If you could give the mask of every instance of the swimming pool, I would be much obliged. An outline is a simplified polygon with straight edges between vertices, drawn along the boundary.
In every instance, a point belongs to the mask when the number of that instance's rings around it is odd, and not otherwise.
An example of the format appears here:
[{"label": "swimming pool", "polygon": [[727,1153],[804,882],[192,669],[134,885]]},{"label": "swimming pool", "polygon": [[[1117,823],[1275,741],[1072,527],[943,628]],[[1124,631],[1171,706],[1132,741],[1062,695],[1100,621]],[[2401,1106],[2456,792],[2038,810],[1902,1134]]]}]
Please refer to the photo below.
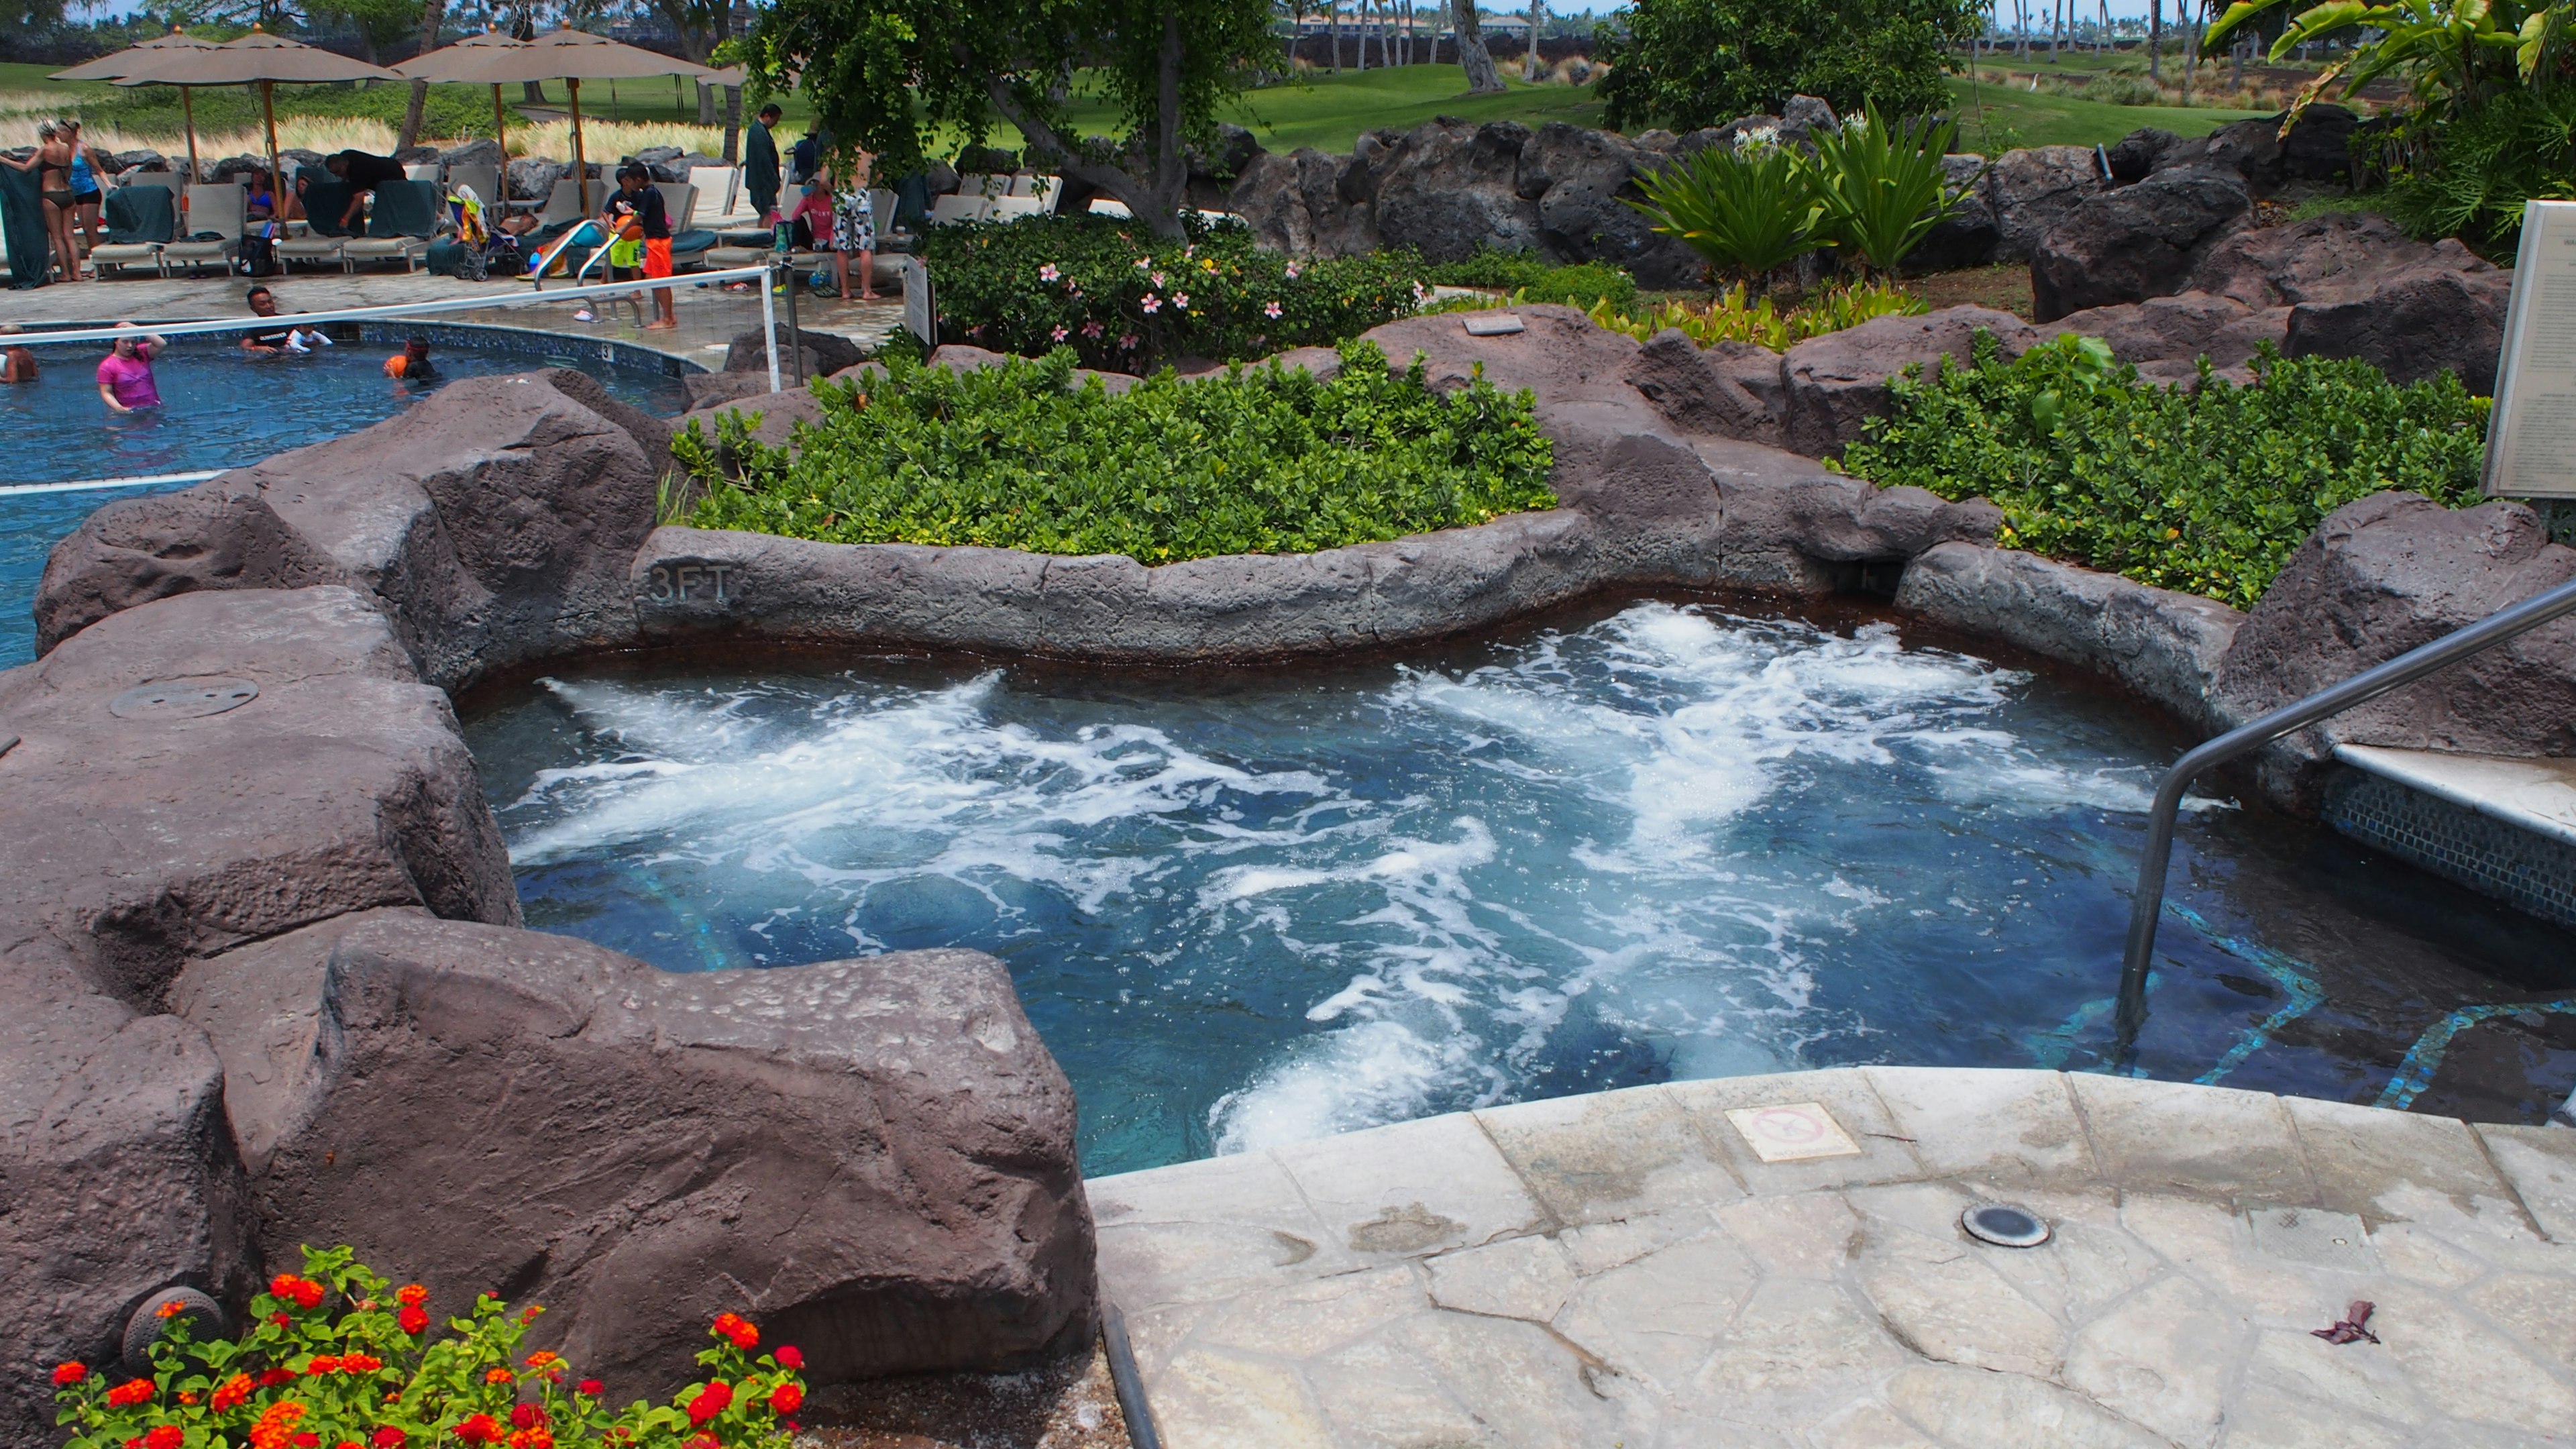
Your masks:
[{"label": "swimming pool", "polygon": [[[971,945],[1000,955],[1081,1100],[1086,1172],[1115,1172],[1469,1106],[1667,1079],[1862,1062],[2089,1068],[2106,1048],[2128,895],[2152,777],[2186,742],[2093,685],[1911,640],[1890,621],[1759,619],[1680,599],[1605,606],[1496,642],[1418,650],[1399,661],[1294,669],[1117,672],[889,659],[858,666],[595,666],[472,708],[467,730],[510,843],[530,926],[577,934],[676,970],[752,968],[926,945]],[[2570,991],[2570,937],[2310,827],[2203,800],[2184,824],[2142,1063],[2151,1074],[2367,1102],[2381,1099],[2403,1054],[2456,1007]],[[2536,1121],[2576,1073],[2570,1017],[2498,1017],[2455,1036],[2421,1107]]]},{"label": "swimming pool", "polygon": [[[155,367],[163,408],[112,416],[96,394],[97,349],[39,349],[40,380],[33,385],[0,387],[0,437],[7,438],[10,460],[0,483],[20,485],[193,472],[241,465],[380,422],[426,393],[421,387],[383,377],[380,367],[399,345],[351,341],[309,356],[251,359],[226,340],[179,338]],[[0,490],[0,668],[33,658],[30,609],[48,550],[94,509],[117,498],[187,485],[172,483],[116,490],[15,494]],[[635,367],[513,350],[441,347],[433,355],[447,379],[516,372],[549,366],[574,366],[599,378],[617,395],[659,414],[677,413],[686,401],[679,378]]]}]

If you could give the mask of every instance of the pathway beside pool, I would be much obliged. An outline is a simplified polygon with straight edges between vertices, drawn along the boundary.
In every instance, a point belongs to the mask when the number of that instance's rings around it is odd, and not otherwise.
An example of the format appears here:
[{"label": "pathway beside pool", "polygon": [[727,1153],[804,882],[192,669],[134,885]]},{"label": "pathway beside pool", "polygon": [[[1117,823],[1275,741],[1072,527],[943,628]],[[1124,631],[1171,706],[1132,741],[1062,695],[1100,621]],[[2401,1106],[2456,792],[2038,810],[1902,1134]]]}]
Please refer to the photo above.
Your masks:
[{"label": "pathway beside pool", "polygon": [[[2521,1446],[2576,1442],[2576,1130],[2506,1127],[2209,1087],[2048,1072],[1864,1068],[1686,1082],[1455,1114],[1265,1151],[1090,1181],[1104,1292],[1123,1310],[1162,1439],[1172,1449],[1485,1446],[1758,1446],[1763,1449],[2152,1449],[2156,1446]],[[1989,1246],[1962,1231],[1962,1211],[1992,1201],[2030,1208],[2053,1229],[2039,1247]],[[2371,1338],[2322,1339],[2361,1300]]]}]

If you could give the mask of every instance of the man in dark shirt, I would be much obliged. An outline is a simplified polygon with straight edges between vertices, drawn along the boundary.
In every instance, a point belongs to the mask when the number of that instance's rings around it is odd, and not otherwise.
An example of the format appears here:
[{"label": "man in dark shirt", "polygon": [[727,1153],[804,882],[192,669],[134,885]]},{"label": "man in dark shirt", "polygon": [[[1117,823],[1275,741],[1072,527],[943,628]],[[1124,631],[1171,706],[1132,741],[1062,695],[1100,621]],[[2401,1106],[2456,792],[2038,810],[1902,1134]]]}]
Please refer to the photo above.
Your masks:
[{"label": "man in dark shirt", "polygon": [[[275,327],[258,329],[244,334],[240,346],[243,351],[254,356],[273,356],[285,353],[303,353],[315,346],[331,346],[331,340],[318,328],[299,328],[290,322]],[[261,318],[279,317],[279,306],[271,290],[265,286],[255,286],[247,292],[246,301],[254,315]]]},{"label": "man in dark shirt", "polygon": [[746,139],[745,156],[745,178],[756,213],[765,225],[770,222],[777,207],[781,186],[780,160],[772,130],[784,114],[781,107],[773,103],[762,107]]},{"label": "man in dark shirt", "polygon": [[[621,253],[629,246],[646,279],[672,276],[671,236],[665,197],[652,183],[649,168],[632,161],[618,171],[619,190],[612,194],[601,219],[612,240],[611,265],[625,265]],[[674,294],[667,287],[655,289],[656,320],[644,325],[646,330],[675,330]]]},{"label": "man in dark shirt", "polygon": [[343,232],[350,231],[366,199],[378,185],[407,179],[403,165],[392,157],[372,154],[351,148],[327,158],[324,164],[328,171],[345,182],[351,189],[351,199],[339,225]]}]

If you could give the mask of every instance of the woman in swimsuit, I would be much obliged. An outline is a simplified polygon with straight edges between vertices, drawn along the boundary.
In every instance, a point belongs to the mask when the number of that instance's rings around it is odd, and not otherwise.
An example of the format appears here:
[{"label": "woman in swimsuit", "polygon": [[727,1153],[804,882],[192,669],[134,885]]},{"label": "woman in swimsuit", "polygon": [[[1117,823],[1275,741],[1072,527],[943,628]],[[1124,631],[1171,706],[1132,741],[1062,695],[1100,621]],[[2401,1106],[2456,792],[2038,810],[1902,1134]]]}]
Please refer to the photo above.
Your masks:
[{"label": "woman in swimsuit", "polygon": [[79,254],[73,242],[71,224],[76,210],[70,175],[73,152],[60,136],[57,124],[49,120],[39,126],[39,144],[34,154],[22,162],[0,155],[0,162],[22,171],[38,170],[47,234],[66,281],[85,280],[79,268]]},{"label": "woman in swimsuit", "polygon": [[57,121],[57,133],[71,148],[72,157],[69,174],[78,229],[86,234],[92,251],[104,243],[103,210],[103,193],[97,170],[92,166],[91,155],[81,137],[82,125],[77,119],[65,118]]}]

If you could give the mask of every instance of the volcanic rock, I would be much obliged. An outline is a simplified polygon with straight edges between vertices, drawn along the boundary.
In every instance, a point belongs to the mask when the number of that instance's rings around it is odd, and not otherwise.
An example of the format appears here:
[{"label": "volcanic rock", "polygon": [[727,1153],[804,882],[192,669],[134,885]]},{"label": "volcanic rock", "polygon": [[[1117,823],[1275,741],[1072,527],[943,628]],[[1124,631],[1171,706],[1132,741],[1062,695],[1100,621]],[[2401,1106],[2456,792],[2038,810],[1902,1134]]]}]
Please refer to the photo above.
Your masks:
[{"label": "volcanic rock", "polygon": [[1992,260],[2011,263],[2031,258],[2043,239],[2084,200],[2107,189],[2092,147],[2048,146],[2010,151],[1996,160],[1979,185],[1981,198],[1997,222],[1998,238]]},{"label": "volcanic rock", "polygon": [[2031,254],[2034,303],[2037,319],[2047,322],[2084,308],[2131,302],[2178,291],[2204,254],[2248,216],[2252,201],[2241,179],[2214,170],[2160,170],[2137,184],[2085,198],[2051,229]]},{"label": "volcanic rock", "polygon": [[1540,242],[1539,207],[1517,191],[1516,175],[1521,151],[1532,136],[1528,128],[1507,120],[1476,124],[1443,118],[1410,131],[1377,173],[1375,211],[1377,231],[1387,246],[1416,248],[1432,263],[1463,261],[1481,247],[1510,251],[1538,251]]},{"label": "volcanic rock", "polygon": [[1886,316],[1799,343],[1782,358],[1784,385],[1783,440],[1791,451],[1817,457],[1828,456],[1862,435],[1865,420],[1888,412],[1886,380],[1912,366],[1932,364],[1938,358],[1968,359],[1975,333],[1983,329],[1997,335],[2006,358],[2017,356],[2036,338],[2029,325],[2008,313],[1972,306],[1956,306],[1920,316]]},{"label": "volcanic rock", "polygon": [[204,589],[293,589],[348,580],[336,561],[283,521],[259,497],[191,489],[177,493],[116,500],[100,507],[51,550],[34,606],[37,652],[41,657],[73,633],[114,613],[159,598]]}]

